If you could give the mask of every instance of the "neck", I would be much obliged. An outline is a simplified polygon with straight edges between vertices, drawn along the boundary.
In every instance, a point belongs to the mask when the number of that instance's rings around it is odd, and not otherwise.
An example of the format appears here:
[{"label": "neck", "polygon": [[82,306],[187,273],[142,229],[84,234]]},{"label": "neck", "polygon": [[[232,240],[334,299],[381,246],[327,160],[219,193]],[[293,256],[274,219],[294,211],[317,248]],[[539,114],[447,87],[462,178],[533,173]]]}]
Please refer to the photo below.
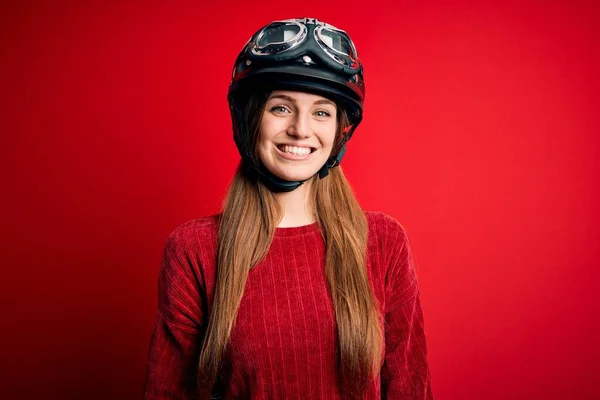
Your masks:
[{"label": "neck", "polygon": [[283,216],[277,227],[292,227],[306,225],[313,223],[316,221],[313,211],[311,191],[312,179],[307,181],[296,189],[290,192],[275,193],[276,198],[282,207],[283,211]]}]

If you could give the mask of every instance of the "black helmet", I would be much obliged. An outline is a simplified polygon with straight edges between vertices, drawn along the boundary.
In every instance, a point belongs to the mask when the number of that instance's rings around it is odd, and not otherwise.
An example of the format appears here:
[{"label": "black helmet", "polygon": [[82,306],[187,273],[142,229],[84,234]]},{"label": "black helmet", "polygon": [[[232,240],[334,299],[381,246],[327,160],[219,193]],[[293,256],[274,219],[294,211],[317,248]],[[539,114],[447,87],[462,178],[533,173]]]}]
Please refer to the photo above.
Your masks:
[{"label": "black helmet", "polygon": [[362,65],[350,37],[343,31],[316,19],[304,18],[272,22],[255,33],[246,44],[236,59],[228,94],[235,143],[246,166],[258,173],[259,178],[273,191],[291,191],[300,186],[304,181],[288,181],[275,176],[262,165],[255,165],[245,128],[244,106],[250,95],[258,90],[271,90],[284,89],[310,92],[330,98],[335,101],[347,111],[351,123],[344,136],[341,150],[336,154],[332,154],[319,172],[321,179],[328,174],[328,169],[339,165],[345,151],[345,145],[362,119],[362,115],[365,90]]}]

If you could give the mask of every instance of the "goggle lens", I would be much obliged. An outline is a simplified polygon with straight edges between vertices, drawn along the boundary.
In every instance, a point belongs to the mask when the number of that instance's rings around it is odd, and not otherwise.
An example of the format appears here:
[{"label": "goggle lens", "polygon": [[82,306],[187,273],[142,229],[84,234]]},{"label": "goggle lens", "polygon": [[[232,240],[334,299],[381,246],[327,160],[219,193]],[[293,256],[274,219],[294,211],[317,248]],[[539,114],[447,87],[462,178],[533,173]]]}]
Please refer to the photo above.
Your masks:
[{"label": "goggle lens", "polygon": [[348,37],[340,32],[333,31],[328,29],[323,29],[320,33],[321,38],[324,43],[329,47],[334,50],[351,58],[356,58],[356,55],[352,45]]},{"label": "goggle lens", "polygon": [[269,26],[264,30],[256,42],[259,47],[265,47],[270,45],[277,44],[287,43],[293,40],[301,31],[300,26],[296,24],[280,23],[274,23]]}]

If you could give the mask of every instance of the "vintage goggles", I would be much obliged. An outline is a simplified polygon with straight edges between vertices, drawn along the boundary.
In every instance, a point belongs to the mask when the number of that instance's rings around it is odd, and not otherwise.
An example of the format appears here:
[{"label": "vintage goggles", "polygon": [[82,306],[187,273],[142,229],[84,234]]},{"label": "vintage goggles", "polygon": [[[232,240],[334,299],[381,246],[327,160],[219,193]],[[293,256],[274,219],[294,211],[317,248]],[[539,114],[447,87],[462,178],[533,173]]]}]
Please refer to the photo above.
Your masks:
[{"label": "vintage goggles", "polygon": [[[258,61],[262,58],[270,58],[280,61],[291,59],[301,56],[303,61],[308,64],[313,61],[307,53],[314,54],[331,67],[337,70],[341,70],[349,74],[356,74],[361,67],[355,47],[347,33],[328,24],[312,18],[292,19],[272,22],[256,34],[249,44],[252,57]],[[323,53],[327,57],[320,57]]]}]

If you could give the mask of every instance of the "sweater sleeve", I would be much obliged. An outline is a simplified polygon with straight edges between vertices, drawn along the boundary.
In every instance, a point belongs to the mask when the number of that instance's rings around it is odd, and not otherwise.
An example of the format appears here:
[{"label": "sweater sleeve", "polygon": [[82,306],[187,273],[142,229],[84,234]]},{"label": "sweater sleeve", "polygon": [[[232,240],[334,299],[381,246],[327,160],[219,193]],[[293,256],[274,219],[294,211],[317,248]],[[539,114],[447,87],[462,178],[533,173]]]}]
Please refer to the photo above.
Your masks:
[{"label": "sweater sleeve", "polygon": [[193,260],[197,260],[189,250],[190,239],[185,230],[176,229],[167,240],[159,272],[158,285],[158,309],[150,345],[148,363],[144,388],[144,399],[197,399],[196,376],[202,332],[201,281]]},{"label": "sweater sleeve", "polygon": [[417,279],[409,241],[404,228],[396,221],[390,239],[391,259],[386,280],[385,325],[385,357],[383,366],[381,371],[382,399],[407,400],[429,400],[433,399],[430,374],[427,358],[427,352],[423,316]]}]

